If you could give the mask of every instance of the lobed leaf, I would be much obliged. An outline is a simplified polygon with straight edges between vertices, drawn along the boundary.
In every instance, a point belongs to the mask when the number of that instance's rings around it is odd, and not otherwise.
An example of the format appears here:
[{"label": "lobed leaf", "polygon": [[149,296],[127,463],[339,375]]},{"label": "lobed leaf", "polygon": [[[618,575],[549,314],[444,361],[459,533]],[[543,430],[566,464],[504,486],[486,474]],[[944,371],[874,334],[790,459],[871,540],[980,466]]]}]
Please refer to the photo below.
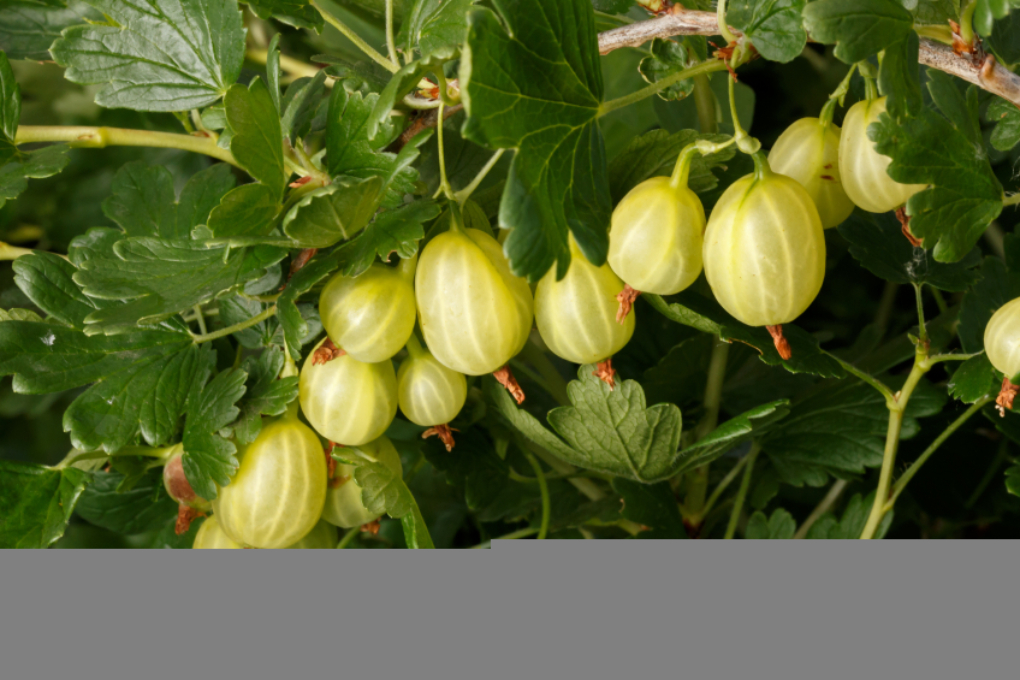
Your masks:
[{"label": "lobed leaf", "polygon": [[835,55],[847,64],[852,64],[865,59],[906,38],[912,29],[913,17],[898,0],[816,0],[807,4],[803,9],[804,26],[815,40],[828,44],[836,44]]},{"label": "lobed leaf", "polygon": [[239,76],[245,50],[245,34],[236,0],[149,0],[143,5],[115,0],[86,0],[88,4],[108,18],[108,22],[68,27],[50,49],[57,63],[68,68],[64,77],[75,83],[103,86],[96,95],[96,103],[107,108],[126,108],[144,111],[184,111],[209,105],[223,96]]},{"label": "lobed leaf", "polygon": [[762,511],[757,511],[749,518],[745,533],[745,539],[752,540],[772,539],[777,540],[789,540],[793,538],[796,530],[796,522],[790,513],[782,508],[777,508],[768,518]]},{"label": "lobed leaf", "polygon": [[[79,499],[90,478],[89,473],[73,468],[56,469],[0,459],[0,548],[46,548],[61,537]],[[11,324],[0,324],[0,329]]]}]

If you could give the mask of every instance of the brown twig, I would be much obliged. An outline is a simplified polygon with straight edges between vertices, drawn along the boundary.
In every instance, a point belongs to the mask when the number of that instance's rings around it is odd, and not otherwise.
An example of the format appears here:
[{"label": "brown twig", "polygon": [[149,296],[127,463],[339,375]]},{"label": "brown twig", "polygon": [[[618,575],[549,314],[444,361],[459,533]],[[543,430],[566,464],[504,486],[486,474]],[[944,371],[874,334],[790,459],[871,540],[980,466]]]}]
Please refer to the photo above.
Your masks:
[{"label": "brown twig", "polygon": [[[980,87],[1020,106],[1020,77],[997,63],[993,56],[987,54],[980,60],[975,60],[971,54],[957,55],[950,46],[922,37],[920,41],[919,62],[925,65],[948,73]],[[599,36],[599,47],[601,55],[625,47],[637,47],[655,38],[689,35],[717,35],[719,31],[716,13],[676,8],[669,14],[603,32]]]}]

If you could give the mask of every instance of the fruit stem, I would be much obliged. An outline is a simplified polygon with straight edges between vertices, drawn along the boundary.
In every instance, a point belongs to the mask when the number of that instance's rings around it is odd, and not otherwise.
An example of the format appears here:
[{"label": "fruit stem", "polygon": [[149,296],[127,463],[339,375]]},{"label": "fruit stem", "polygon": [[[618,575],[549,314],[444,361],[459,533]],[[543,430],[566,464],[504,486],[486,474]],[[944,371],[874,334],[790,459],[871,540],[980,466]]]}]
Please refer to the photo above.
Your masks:
[{"label": "fruit stem", "polygon": [[820,124],[823,129],[827,129],[831,125],[837,103],[838,103],[836,98],[830,98],[823,107],[819,117]]},{"label": "fruit stem", "polygon": [[870,102],[878,98],[879,94],[876,85],[875,80],[877,75],[873,66],[870,62],[862,61],[857,64],[859,70],[865,81],[866,100]]},{"label": "fruit stem", "polygon": [[747,462],[741,482],[741,483],[734,501],[734,506],[732,510],[724,537],[724,539],[732,539],[735,534],[743,508],[744,502],[748,492],[756,458],[760,451],[760,446],[755,442],[752,446],[750,452],[747,456]]},{"label": "fruit stem", "polygon": [[445,102],[441,100],[438,117],[439,123],[437,126],[437,136],[438,154],[440,173],[440,185],[439,190],[446,198],[452,202],[456,201],[455,195],[447,177],[444,146],[444,125],[445,118],[444,114]]},{"label": "fruit stem", "polygon": [[411,356],[416,359],[423,357],[427,352],[418,337],[416,332],[413,331],[407,342],[406,348]]},{"label": "fruit stem", "polygon": [[200,344],[213,341],[220,338],[226,337],[234,333],[256,325],[276,315],[277,311],[276,305],[273,305],[259,314],[245,321],[213,332],[200,334],[192,334],[192,338],[195,344]]},{"label": "fruit stem", "polygon": [[551,512],[551,503],[547,484],[544,472],[536,459],[532,454],[525,452],[525,456],[534,471],[538,482],[542,503],[542,512],[541,523],[538,535],[536,540],[542,540],[546,538],[549,527]]},{"label": "fruit stem", "polygon": [[418,261],[418,254],[417,252],[411,257],[406,259],[402,259],[398,262],[397,269],[401,276],[406,280],[413,283],[415,276],[416,269]]},{"label": "fruit stem", "polygon": [[829,100],[823,108],[820,117],[823,128],[827,128],[831,123],[834,113],[837,104],[842,105],[849,90],[853,74],[857,69],[857,64],[853,64],[848,71],[839,85],[829,96]]},{"label": "fruit stem", "polygon": [[703,74],[693,77],[695,102],[699,121],[700,131],[704,134],[710,134],[718,132],[718,118],[717,101],[711,87],[710,81],[707,75]]},{"label": "fruit stem", "polygon": [[817,505],[804,522],[797,530],[793,538],[796,539],[805,539],[810,529],[836,502],[848,484],[848,480],[840,479],[835,482],[821,502]]},{"label": "fruit stem", "polygon": [[598,117],[604,116],[616,110],[630,105],[653,95],[683,80],[726,69],[726,64],[720,59],[709,59],[696,65],[673,74],[653,83],[648,86],[628,95],[602,103],[598,111]]},{"label": "fruit stem", "polygon": [[975,40],[975,34],[973,28],[973,18],[977,5],[977,0],[969,0],[960,10],[959,34],[961,39],[966,46],[973,47]]},{"label": "fruit stem", "polygon": [[751,155],[753,161],[755,166],[755,180],[760,181],[772,175],[772,171],[768,163],[767,158],[763,152],[759,150]]},{"label": "fruit stem", "polygon": [[71,148],[105,148],[111,146],[124,146],[180,149],[206,155],[239,167],[238,163],[229,150],[219,147],[215,138],[206,136],[105,127],[77,126],[39,126],[23,125],[18,127],[14,144],[45,142],[66,142]]},{"label": "fruit stem", "polygon": [[739,149],[746,154],[754,155],[760,151],[761,147],[760,141],[755,138],[750,136],[742,126],[739,119],[735,98],[735,77],[731,76],[728,80],[728,86],[731,116],[734,129],[734,138]]},{"label": "fruit stem", "polygon": [[469,185],[454,194],[455,200],[462,206],[478,187],[499,160],[505,151],[505,149],[498,149],[486,164],[478,173]]},{"label": "fruit stem", "polygon": [[891,511],[896,501],[912,478],[916,475],[919,470],[941,445],[971,417],[986,405],[992,401],[992,396],[986,395],[972,405],[946,428],[932,443],[904,472],[892,487],[891,495],[884,508],[884,513]]},{"label": "fruit stem", "polygon": [[707,517],[722,494],[730,484],[738,475],[748,461],[749,457],[744,455],[719,483],[707,500],[698,515],[690,515],[687,517],[688,521],[695,525],[700,525],[704,518]]},{"label": "fruit stem", "polygon": [[385,25],[386,39],[389,59],[395,64],[400,65],[396,50],[394,37],[393,0],[385,0]]},{"label": "fruit stem", "polygon": [[355,527],[348,530],[341,539],[335,549],[346,549],[361,532],[359,527]]},{"label": "fruit stem", "polygon": [[736,41],[736,37],[729,29],[726,22],[726,0],[718,0],[717,11],[717,18],[721,36],[726,40],[728,44]]},{"label": "fruit stem", "polygon": [[687,188],[691,165],[696,154],[707,155],[716,153],[735,143],[738,140],[734,137],[724,143],[713,143],[706,140],[699,140],[684,147],[678,156],[670,181],[670,186],[674,189]]},{"label": "fruit stem", "polygon": [[[711,355],[703,401],[704,413],[695,430],[695,441],[699,441],[713,431],[717,425],[721,401],[722,389],[726,372],[730,343],[717,339]],[[704,464],[687,474],[687,491],[683,505],[688,514],[687,518],[692,521],[696,518],[704,518],[708,482],[709,464]]]},{"label": "fruit stem", "polygon": [[318,11],[325,21],[335,28],[367,56],[385,69],[392,73],[396,73],[400,68],[399,64],[385,57],[373,48],[353,30],[328,11],[323,8],[319,0],[311,0],[310,4]]}]

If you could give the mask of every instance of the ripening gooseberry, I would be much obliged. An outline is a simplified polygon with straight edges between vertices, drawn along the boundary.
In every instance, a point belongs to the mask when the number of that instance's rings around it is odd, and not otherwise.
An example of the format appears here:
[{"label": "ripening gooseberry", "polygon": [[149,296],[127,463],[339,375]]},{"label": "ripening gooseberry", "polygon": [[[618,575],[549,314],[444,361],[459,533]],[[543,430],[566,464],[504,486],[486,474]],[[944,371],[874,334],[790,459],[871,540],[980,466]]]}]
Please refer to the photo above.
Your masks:
[{"label": "ripening gooseberry", "polygon": [[338,542],[338,538],[336,528],[331,524],[321,519],[312,529],[310,532],[296,542],[286,547],[286,549],[335,549]]},{"label": "ripening gooseberry", "polygon": [[444,366],[427,349],[423,348],[413,333],[408,346],[409,355],[401,364],[397,373],[398,401],[401,412],[412,422],[422,426],[431,427],[448,423],[463,409],[467,395],[467,382],[465,376]]},{"label": "ripening gooseberry", "polygon": [[891,162],[890,158],[878,153],[868,135],[868,128],[886,109],[886,97],[858,102],[849,109],[844,120],[839,149],[839,166],[843,187],[854,204],[866,211],[876,213],[886,212],[903,205],[912,195],[925,188],[925,185],[908,185],[897,182],[888,175],[887,169]]},{"label": "ripening gooseberry", "polygon": [[221,488],[212,506],[221,528],[235,543],[258,548],[283,548],[299,540],[311,530],[321,516],[327,483],[327,466],[320,441],[311,429],[296,419],[296,414],[288,414],[264,425],[258,437],[250,445],[239,447],[238,456],[240,464],[229,485]]},{"label": "ripening gooseberry", "polygon": [[414,327],[416,316],[413,282],[416,258],[402,261],[399,267],[390,267],[380,263],[373,264],[366,272],[355,278],[337,275],[329,281],[321,293],[319,310],[323,325],[328,335],[337,346],[359,361],[369,363],[378,363],[392,358],[406,343]]},{"label": "ripening gooseberry", "polygon": [[823,228],[828,229],[838,226],[850,216],[855,206],[842,186],[839,163],[840,129],[824,116],[820,118],[804,118],[797,121],[785,130],[776,142],[768,156],[770,166],[774,172],[790,177],[801,183],[813,200],[818,210]]},{"label": "ripening gooseberry", "polygon": [[[336,526],[343,528],[359,527],[378,518],[377,514],[370,512],[365,506],[362,499],[362,489],[355,480],[354,475],[355,467],[344,464],[338,464],[326,495],[326,500],[322,515],[323,519]],[[372,442],[358,448],[361,453],[374,461],[384,463],[397,477],[402,476],[402,468],[399,454],[390,440],[384,436]]]},{"label": "ripening gooseberry", "polygon": [[638,291],[662,295],[676,294],[691,285],[701,273],[703,238],[706,221],[704,209],[698,196],[688,188],[685,172],[678,178],[655,177],[636,186],[622,199],[613,212],[609,237],[608,261],[613,271],[628,285]]},{"label": "ripening gooseberry", "polygon": [[1013,379],[1020,371],[1020,298],[1016,298],[999,308],[991,318],[986,327],[984,335],[984,346],[989,360],[994,367],[1008,378]]},{"label": "ripening gooseberry", "polygon": [[171,455],[164,468],[163,473],[164,487],[170,497],[179,504],[203,512],[208,512],[212,506],[209,501],[197,495],[186,478],[183,468],[183,449]]},{"label": "ripening gooseberry", "polygon": [[808,193],[796,180],[772,172],[763,154],[759,152],[754,155],[756,171],[733,183],[719,199],[708,222],[704,250],[705,273],[709,284],[720,304],[735,318],[749,326],[777,326],[792,321],[805,311],[820,291],[825,271],[825,241],[818,212]]},{"label": "ripening gooseberry", "polygon": [[192,549],[241,549],[244,547],[232,539],[223,531],[215,515],[209,517],[203,522],[195,536]]},{"label": "ripening gooseberry", "polygon": [[610,357],[625,346],[633,334],[635,326],[635,313],[627,314],[621,322],[617,322],[618,301],[616,297],[623,289],[625,284],[607,264],[596,266],[588,261],[571,234],[569,241],[571,260],[566,276],[557,282],[555,268],[549,270],[538,284],[535,296],[535,314],[537,327],[543,340],[552,352],[563,359],[580,364],[600,362]]},{"label": "ripening gooseberry", "polygon": [[311,425],[322,436],[335,443],[352,446],[368,443],[383,434],[395,417],[397,408],[396,376],[391,360],[369,364],[345,354],[322,364],[316,364],[314,349],[306,360],[300,373],[299,386],[299,398],[302,411]]},{"label": "ripening gooseberry", "polygon": [[533,301],[530,288],[524,279],[513,275],[499,243],[488,233],[474,229],[465,229],[455,211],[450,230],[435,237],[423,250],[416,274],[415,290],[421,328],[426,342],[436,359],[452,370],[469,375],[485,375],[503,367],[526,344],[533,320]]}]

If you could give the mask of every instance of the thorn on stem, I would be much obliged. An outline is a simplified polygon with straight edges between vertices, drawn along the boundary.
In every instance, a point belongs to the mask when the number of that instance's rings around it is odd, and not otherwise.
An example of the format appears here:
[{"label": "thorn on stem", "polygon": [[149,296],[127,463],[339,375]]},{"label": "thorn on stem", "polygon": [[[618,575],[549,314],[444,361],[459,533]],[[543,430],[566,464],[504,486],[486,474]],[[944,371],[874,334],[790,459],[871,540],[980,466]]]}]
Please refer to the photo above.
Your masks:
[{"label": "thorn on stem", "polygon": [[510,369],[508,365],[492,373],[496,380],[508,390],[515,400],[518,405],[522,404],[525,399],[525,394]]},{"label": "thorn on stem", "polygon": [[1004,377],[1000,391],[995,401],[1000,417],[1005,417],[1005,410],[1012,410],[1014,401],[1018,393],[1020,393],[1020,385],[1011,384],[1009,377]]},{"label": "thorn on stem", "polygon": [[782,360],[789,360],[792,356],[792,350],[788,342],[783,333],[783,328],[781,324],[780,325],[766,326],[767,330],[773,339],[774,345]]},{"label": "thorn on stem", "polygon": [[913,247],[923,247],[923,240],[917,239],[912,233],[910,229],[910,217],[907,215],[905,207],[900,207],[894,212],[901,225],[901,231]]},{"label": "thorn on stem", "polygon": [[452,433],[460,431],[450,427],[448,424],[441,424],[428,429],[422,434],[422,438],[426,439],[432,436],[437,436],[444,444],[448,452],[452,451],[455,445],[455,441]]},{"label": "thorn on stem", "polygon": [[631,311],[634,303],[641,294],[641,292],[633,289],[628,283],[620,293],[616,294],[616,298],[619,303],[619,307],[616,316],[616,320],[619,324],[623,325],[627,316]]},{"label": "thorn on stem", "polygon": [[615,378],[616,372],[612,366],[612,357],[596,364],[596,369],[592,374],[608,385],[612,392],[615,388]]},{"label": "thorn on stem", "polygon": [[203,517],[207,515],[201,511],[180,503],[178,510],[178,514],[175,526],[175,535],[182,535],[188,531],[192,522],[199,517]]},{"label": "thorn on stem", "polygon": [[313,366],[321,365],[345,355],[345,350],[338,348],[328,337],[323,343],[315,352],[313,356]]}]

